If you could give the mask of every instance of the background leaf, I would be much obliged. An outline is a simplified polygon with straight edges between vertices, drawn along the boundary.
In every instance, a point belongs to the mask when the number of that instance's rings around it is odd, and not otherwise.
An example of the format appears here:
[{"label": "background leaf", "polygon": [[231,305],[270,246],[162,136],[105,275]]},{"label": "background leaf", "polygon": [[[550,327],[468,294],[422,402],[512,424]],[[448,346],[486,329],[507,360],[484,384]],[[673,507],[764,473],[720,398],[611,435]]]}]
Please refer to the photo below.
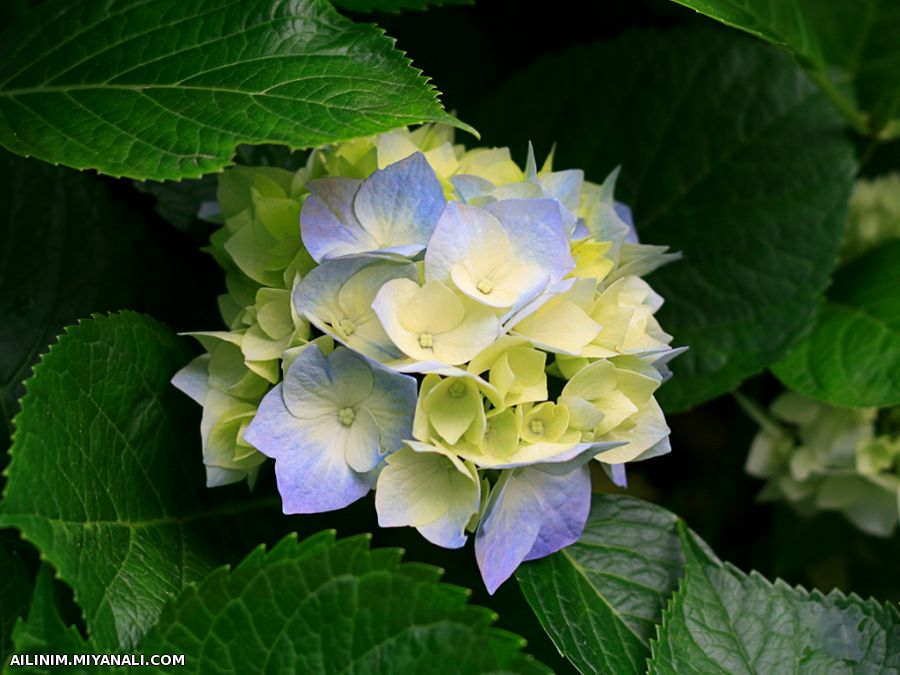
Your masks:
[{"label": "background leaf", "polygon": [[2,543],[0,543],[0,663],[6,663],[12,649],[11,637],[13,626],[18,618],[27,607],[30,600],[31,580],[22,561],[18,555],[7,551]]},{"label": "background leaf", "polygon": [[17,419],[5,496],[0,506],[0,525],[18,527],[72,587],[93,638],[100,648],[130,648],[157,616],[166,599],[223,561],[217,544],[229,527],[226,515],[258,509],[258,500],[244,495],[240,503],[212,506],[214,497],[197,495],[203,489],[202,465],[196,452],[196,421],[189,403],[168,381],[190,356],[184,342],[162,324],[139,314],[123,313],[108,317],[99,315],[68,329],[35,368]]},{"label": "background leaf", "polygon": [[473,4],[475,0],[332,0],[336,6],[344,10],[362,13],[368,13],[373,11],[393,13],[405,10],[423,10],[435,7]]},{"label": "background leaf", "polygon": [[[52,571],[48,565],[42,565],[36,578],[27,618],[21,620],[16,624],[13,636],[16,653],[21,654],[75,654],[96,653],[96,647],[82,637],[77,628],[67,624],[62,617],[55,595]],[[55,670],[50,667],[10,668],[9,672],[51,673]],[[71,666],[64,670],[76,674],[93,672],[85,668]]]},{"label": "background leaf", "polygon": [[14,152],[81,169],[92,168],[110,175],[158,179],[193,177],[228,166],[238,143],[280,143],[299,148],[362,136],[417,122],[441,120],[466,128],[443,112],[432,86],[375,26],[354,24],[336,13],[327,0],[245,0],[211,4],[198,0],[119,0],[107,3],[85,3],[72,0],[49,0],[8,28],[0,42],[0,143]]},{"label": "background leaf", "polygon": [[[15,413],[32,365],[63,327],[90,313],[128,308],[151,312],[180,329],[219,325],[214,293],[224,287],[219,269],[192,239],[160,225],[127,200],[134,195],[124,184],[109,185],[97,177],[19,157],[0,149],[0,317],[0,414],[5,427]],[[5,467],[9,435],[0,432],[0,468]]]},{"label": "background leaf", "polygon": [[660,621],[667,598],[675,589],[684,565],[676,527],[677,517],[664,509],[631,497],[595,495],[585,531],[578,542],[549,557],[522,565],[516,575],[529,603],[557,647],[583,673],[642,673],[656,625]]},{"label": "background leaf", "polygon": [[690,534],[681,525],[686,561],[685,578],[666,612],[649,667],[649,673],[720,673],[724,675],[775,673],[895,672],[900,665],[900,613],[897,608],[834,593],[828,596],[792,588],[781,582],[771,583],[756,573],[746,575],[728,564],[722,565],[710,559],[697,545]]},{"label": "background leaf", "polygon": [[[673,0],[726,24],[748,32],[791,52],[862,133],[900,135],[900,42],[896,39],[900,28],[900,4],[886,0]],[[844,91],[851,88],[850,96]]]},{"label": "background leaf", "polygon": [[0,240],[3,253],[0,268],[0,316],[0,403],[5,423],[11,419],[22,391],[21,384],[38,355],[64,325],[92,312],[133,306],[138,303],[151,270],[146,263],[152,245],[142,233],[138,215],[121,205],[115,205],[103,185],[94,179],[76,172],[24,159],[0,150],[0,213],[4,226],[0,232]]},{"label": "background leaf", "polygon": [[185,179],[179,182],[169,181],[162,182],[150,181],[141,182],[135,180],[134,187],[138,190],[152,195],[156,201],[155,210],[163,219],[180,230],[188,232],[192,230],[204,202],[215,202],[218,182],[216,175],[206,175],[198,179]]},{"label": "background leaf", "polygon": [[143,652],[184,654],[195,672],[252,672],[260,670],[283,672],[362,673],[368,675],[423,672],[452,674],[501,672],[542,673],[551,672],[519,651],[525,640],[489,627],[496,617],[490,610],[466,604],[467,592],[462,588],[436,583],[441,571],[429,566],[401,563],[398,549],[368,549],[369,537],[356,537],[335,541],[333,532],[323,532],[298,543],[296,536],[286,537],[268,553],[260,546],[233,570],[220,567],[195,587],[187,590],[164,610],[159,623],[140,645]]},{"label": "background leaf", "polygon": [[668,412],[681,411],[727,391],[780,358],[815,318],[840,242],[854,170],[851,145],[842,132],[842,122],[825,97],[788,58],[767,47],[723,30],[677,30],[666,33],[633,32],[615,40],[545,58],[515,77],[486,102],[476,120],[487,139],[523,149],[530,136],[540,156],[557,140],[556,168],[582,167],[590,179],[601,182],[611,169],[621,164],[618,197],[632,205],[642,241],[669,245],[684,252],[684,259],[655,273],[649,281],[666,299],[659,318],[663,327],[691,349],[672,364],[676,376],[661,389],[660,397]]},{"label": "background leaf", "polygon": [[894,241],[877,248],[839,270],[828,293],[828,300],[811,333],[790,351],[786,358],[773,367],[773,371],[788,388],[834,405],[850,407],[886,407],[900,405],[900,289],[900,241]]}]

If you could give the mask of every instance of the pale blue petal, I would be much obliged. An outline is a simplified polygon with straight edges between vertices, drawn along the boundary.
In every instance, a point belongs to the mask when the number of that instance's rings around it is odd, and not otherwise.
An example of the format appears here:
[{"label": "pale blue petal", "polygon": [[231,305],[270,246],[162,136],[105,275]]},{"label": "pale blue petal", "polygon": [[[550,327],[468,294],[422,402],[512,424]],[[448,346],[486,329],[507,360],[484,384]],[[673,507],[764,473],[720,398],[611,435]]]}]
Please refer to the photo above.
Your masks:
[{"label": "pale blue petal", "polygon": [[449,202],[443,212],[425,253],[425,280],[448,281],[453,266],[471,257],[481,257],[485,253],[482,244],[486,239],[509,238],[499,221],[484,209],[454,202]]},{"label": "pale blue petal", "polygon": [[463,174],[451,177],[450,181],[460,202],[467,203],[475,199],[481,198],[490,193],[495,187],[492,182],[479,176]]},{"label": "pale blue petal", "polygon": [[174,375],[171,382],[174,386],[187,395],[198,404],[203,405],[209,391],[208,379],[210,354],[204,354],[195,358]]},{"label": "pale blue petal", "polygon": [[600,463],[603,469],[614,484],[622,488],[627,488],[626,463],[616,464],[612,464]]},{"label": "pale blue petal", "polygon": [[301,211],[300,222],[301,237],[305,247],[313,259],[319,262],[325,259],[379,248],[373,238],[361,227],[352,210],[354,197],[361,186],[361,181],[355,179],[334,177],[327,177],[309,182],[307,186],[311,193],[307,198]]},{"label": "pale blue petal", "polygon": [[377,362],[369,362],[374,376],[374,384],[371,394],[359,405],[373,414],[379,431],[382,454],[389,454],[401,449],[404,440],[412,438],[412,427],[418,393],[418,386],[415,378],[395,372]]},{"label": "pale blue petal", "polygon": [[544,174],[540,178],[541,185],[549,195],[559,200],[564,207],[573,213],[578,210],[584,181],[584,172],[579,169],[571,169]]},{"label": "pale blue petal", "polygon": [[[634,227],[633,215],[630,206],[622,202],[616,201],[614,203],[614,209],[617,215],[630,227]],[[637,243],[637,238],[635,234],[634,243]]]},{"label": "pale blue petal", "polygon": [[[465,529],[468,519],[461,520],[458,522],[454,522],[449,518],[442,518],[430,524],[418,527],[417,529],[422,536],[433,544],[449,549],[455,549],[462,548],[465,544],[468,538],[465,533]],[[474,513],[477,514],[477,502],[476,509]]]},{"label": "pale blue petal", "polygon": [[537,467],[522,468],[504,472],[494,489],[481,521],[475,544],[477,561],[488,592],[493,594],[500,585],[511,576],[520,563],[548,555],[576,541],[582,533],[590,507],[590,472],[586,465],[561,476],[548,473]]},{"label": "pale blue petal", "polygon": [[616,214],[620,219],[628,225],[628,232],[624,241],[637,244],[639,241],[634,222],[631,208],[626,204],[621,202],[615,201],[613,207]]},{"label": "pale blue petal", "polygon": [[689,346],[681,346],[683,347],[674,348],[659,354],[651,354],[652,359],[651,364],[662,376],[663,383],[672,377],[672,372],[668,365],[671,360],[688,350]]},{"label": "pale blue petal", "polygon": [[545,506],[544,517],[537,539],[524,561],[535,560],[554,553],[575,542],[581,537],[589,514],[591,503],[591,481],[589,469],[586,465],[564,476],[546,474],[547,478],[536,477],[533,484],[541,488]]},{"label": "pale blue petal", "polygon": [[282,498],[284,513],[315,513],[343,508],[367,494],[376,479],[374,473],[362,474],[353,471],[346,462],[342,452],[335,450],[333,439],[339,424],[332,416],[326,416],[315,419],[298,419],[289,412],[282,397],[282,387],[280,383],[264,397],[256,415],[244,434],[244,439],[264,454],[275,459],[275,468],[278,490]]},{"label": "pale blue petal", "polygon": [[631,462],[642,461],[664,455],[671,452],[670,438],[666,437],[649,448],[633,459]]},{"label": "pale blue petal", "polygon": [[378,252],[384,254],[391,254],[402,259],[413,258],[424,249],[427,243],[427,238],[424,243],[398,244],[400,245],[387,246],[378,250]]},{"label": "pale blue petal", "polygon": [[[406,260],[386,259],[367,256],[352,256],[326,261],[312,270],[295,288],[293,296],[295,311],[306,318],[318,328],[340,342],[372,359],[384,361],[402,357],[402,353],[391,342],[371,308],[372,301],[379,288],[387,281],[398,278],[418,279],[415,265]],[[349,336],[334,329],[334,325],[343,320],[350,320],[358,330]]]},{"label": "pale blue petal", "polygon": [[551,282],[558,281],[567,275],[575,266],[560,205],[555,199],[509,199],[488,204],[483,208],[496,217],[501,223],[509,235],[510,244],[515,250],[515,258],[542,267],[551,275]]},{"label": "pale blue petal", "polygon": [[340,409],[354,406],[371,394],[374,385],[372,371],[366,358],[342,347],[337,348],[326,358],[317,345],[311,345],[297,356],[285,373],[284,386],[284,400],[291,413],[301,418],[315,418],[328,413],[336,415]]},{"label": "pale blue petal", "polygon": [[571,236],[571,240],[578,241],[585,239],[591,235],[590,231],[587,227],[583,219],[579,218],[576,223],[576,227]]},{"label": "pale blue petal", "polygon": [[325,261],[313,269],[296,286],[293,293],[294,310],[300,315],[310,314],[326,322],[331,323],[344,318],[338,300],[342,285],[355,274],[376,261],[371,258],[358,256]]},{"label": "pale blue petal", "polygon": [[359,223],[378,245],[368,250],[383,249],[403,255],[412,255],[424,249],[439,218],[446,202],[440,182],[423,154],[418,152],[383,169],[376,170],[361,186],[354,201],[354,210]]}]

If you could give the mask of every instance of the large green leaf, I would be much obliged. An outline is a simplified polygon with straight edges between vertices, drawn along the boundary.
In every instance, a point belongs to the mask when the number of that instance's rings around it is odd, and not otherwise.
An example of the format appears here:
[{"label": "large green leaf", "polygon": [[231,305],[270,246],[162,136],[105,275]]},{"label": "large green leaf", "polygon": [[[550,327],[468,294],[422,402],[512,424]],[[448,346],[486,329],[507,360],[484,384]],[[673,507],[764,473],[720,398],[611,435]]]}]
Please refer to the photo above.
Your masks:
[{"label": "large green leaf", "polygon": [[578,542],[547,558],[523,565],[516,574],[529,603],[559,650],[584,673],[643,673],[651,639],[660,620],[667,598],[675,589],[683,570],[683,559],[676,527],[677,517],[664,509],[630,497],[596,495],[583,536]]},{"label": "large green leaf", "polygon": [[894,137],[900,133],[900,4],[894,0],[673,0],[726,24],[748,32],[787,50],[798,59],[860,132]]},{"label": "large green leaf", "polygon": [[335,541],[333,532],[323,532],[298,543],[296,536],[286,537],[268,553],[260,546],[233,570],[219,568],[198,585],[187,590],[164,610],[159,622],[140,645],[143,653],[184,654],[193,672],[212,673],[270,672],[390,674],[399,673],[548,673],[547,669],[519,651],[525,640],[490,626],[496,616],[490,610],[466,604],[468,593],[463,588],[437,583],[440,571],[428,566],[400,563],[401,550],[393,549],[369,549],[369,537],[361,536]]},{"label": "large green leaf", "polygon": [[106,188],[95,178],[74,171],[20,158],[0,149],[0,246],[3,262],[0,266],[0,318],[0,411],[4,425],[14,414],[22,388],[21,384],[37,357],[65,325],[93,312],[134,307],[143,288],[151,284],[147,241],[136,213],[112,200]]},{"label": "large green leaf", "polygon": [[30,594],[31,580],[21,560],[17,554],[8,552],[0,542],[0,664],[5,663],[12,649],[11,635],[13,627],[17,619],[24,611],[30,601]]},{"label": "large green leaf", "polygon": [[[97,651],[96,647],[82,637],[77,628],[66,623],[61,616],[55,595],[52,569],[44,564],[39,570],[34,586],[26,619],[19,620],[14,629],[13,638],[16,653],[20,655],[53,654],[66,655],[85,654]],[[51,667],[38,667],[22,668],[10,667],[9,672],[51,673],[57,670]],[[70,666],[65,669],[66,673],[79,674],[99,671],[80,667]]]},{"label": "large green leaf", "polygon": [[884,605],[835,592],[827,596],[789,587],[781,582],[771,583],[758,574],[745,575],[729,564],[723,565],[709,558],[682,526],[686,559],[685,577],[666,612],[649,666],[652,674],[695,673],[733,675],[764,673],[896,673],[900,667],[900,612],[894,605]]},{"label": "large green leaf", "polygon": [[811,333],[790,351],[786,358],[774,366],[773,371],[786,386],[809,396],[838,406],[857,407],[886,407],[900,404],[900,280],[900,241],[894,241],[877,248],[839,270],[828,293],[828,300]]},{"label": "large green leaf", "polygon": [[195,443],[196,420],[190,407],[168,381],[190,356],[184,342],[165,326],[143,315],[123,313],[96,317],[69,328],[35,368],[16,422],[5,499],[0,505],[0,525],[18,527],[73,588],[94,640],[101,648],[131,647],[155,619],[167,599],[223,561],[214,548],[221,524],[214,516],[258,507],[257,499],[246,497],[236,505],[210,506],[204,493],[202,465]]},{"label": "large green leaf", "polygon": [[684,253],[684,259],[654,274],[650,280],[666,299],[660,317],[663,327],[691,349],[672,364],[676,376],[659,392],[667,410],[682,410],[729,390],[782,357],[814,319],[836,258],[854,171],[851,143],[843,136],[842,121],[817,87],[784,55],[750,39],[711,29],[631,33],[610,42],[573,50],[543,60],[517,75],[485,103],[477,122],[487,138],[523,148],[530,137],[541,153],[558,141],[555,167],[583,167],[589,178],[600,182],[614,166],[621,165],[619,198],[633,205],[638,233],[648,243],[667,244]]},{"label": "large green leaf", "polygon": [[355,24],[337,14],[327,0],[233,0],[211,3],[200,0],[112,0],[106,3],[50,0],[7,29],[0,41],[0,143],[15,152],[82,169],[90,167],[111,175],[145,179],[194,177],[228,166],[237,143],[280,143],[300,148],[371,134],[407,124],[431,120],[454,122],[441,108],[434,89],[376,26]]},{"label": "large green leaf", "polygon": [[366,13],[376,11],[381,12],[394,13],[405,10],[423,10],[433,7],[474,4],[474,0],[332,0],[334,4],[342,9],[355,12]]}]

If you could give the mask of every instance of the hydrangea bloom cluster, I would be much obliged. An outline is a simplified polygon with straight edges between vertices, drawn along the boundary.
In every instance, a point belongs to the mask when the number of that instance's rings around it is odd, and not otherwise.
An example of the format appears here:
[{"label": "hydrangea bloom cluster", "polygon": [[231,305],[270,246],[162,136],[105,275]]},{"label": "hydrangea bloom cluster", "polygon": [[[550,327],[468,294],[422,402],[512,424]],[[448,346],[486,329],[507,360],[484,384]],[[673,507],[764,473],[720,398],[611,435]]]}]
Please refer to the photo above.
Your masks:
[{"label": "hydrangea bloom cluster", "polygon": [[212,252],[226,271],[228,292],[219,303],[229,330],[195,334],[209,351],[179,373],[174,382],[203,406],[202,438],[210,486],[254,477],[264,458],[272,458],[285,513],[311,513],[343,508],[373,489],[381,526],[413,526],[433,544],[460,548],[474,532],[476,558],[491,593],[524,561],[542,557],[576,541],[585,525],[591,497],[590,461],[596,460],[619,485],[625,482],[625,464],[669,452],[668,427],[653,394],[668,374],[665,363],[679,352],[654,317],[663,301],[641,277],[673,257],[664,247],[638,244],[628,208],[613,199],[614,174],[602,186],[585,181],[580,170],[554,171],[551,157],[539,170],[531,152],[523,171],[504,149],[464,150],[445,127],[424,125],[314,151],[305,167],[294,174],[271,168],[235,168],[222,175],[218,196],[222,227],[212,238]]},{"label": "hydrangea bloom cluster", "polygon": [[793,392],[786,392],[774,400],[767,414],[744,402],[745,406],[761,427],[753,442],[746,464],[747,473],[768,480],[759,497],[764,500],[781,500],[789,502],[801,513],[809,515],[822,509],[839,511],[861,530],[877,536],[889,536],[897,525],[900,500],[900,408],[882,410],[839,408],[815,401]]},{"label": "hydrangea bloom cluster", "polygon": [[847,262],[891,239],[900,238],[900,173],[895,172],[872,179],[861,179],[857,181],[850,203],[849,224],[840,255],[842,262]]}]

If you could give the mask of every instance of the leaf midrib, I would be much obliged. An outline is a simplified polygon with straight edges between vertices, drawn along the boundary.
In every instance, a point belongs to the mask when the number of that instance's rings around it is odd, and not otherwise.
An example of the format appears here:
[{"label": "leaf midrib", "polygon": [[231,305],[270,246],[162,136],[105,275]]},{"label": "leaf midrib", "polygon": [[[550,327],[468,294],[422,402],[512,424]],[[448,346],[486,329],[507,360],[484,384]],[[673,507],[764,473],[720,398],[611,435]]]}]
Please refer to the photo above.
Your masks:
[{"label": "leaf midrib", "polygon": [[[5,90],[0,90],[0,97],[14,98],[24,96],[55,93],[69,93],[75,91],[111,90],[118,91],[131,91],[143,94],[148,90],[181,90],[231,94],[255,97],[260,96],[275,99],[306,103],[319,106],[358,112],[359,108],[315,101],[297,96],[287,96],[269,93],[269,90],[253,91],[211,86],[172,84],[160,84],[152,83],[123,85],[98,83],[94,84],[52,85]],[[332,79],[334,75],[311,75],[281,82],[271,88],[281,87],[310,79]],[[380,80],[351,76],[345,76],[349,80],[364,81],[384,85]],[[400,118],[404,116],[383,112],[384,115]]]},{"label": "leaf midrib", "polygon": [[280,498],[274,495],[267,496],[202,511],[193,512],[183,515],[171,515],[155,518],[132,520],[92,519],[74,520],[54,517],[39,513],[11,511],[6,510],[0,511],[0,525],[9,524],[9,516],[16,516],[69,526],[79,526],[84,528],[95,527],[121,527],[129,529],[138,529],[172,525],[178,526],[208,519],[232,515],[237,515],[280,505]]},{"label": "leaf midrib", "polygon": [[571,554],[565,547],[561,552],[566,559],[568,559],[576,571],[609,609],[617,620],[626,627],[631,634],[644,646],[649,647],[649,645],[624,618],[617,608],[614,607],[593,582],[587,574],[587,569],[582,566]]}]

